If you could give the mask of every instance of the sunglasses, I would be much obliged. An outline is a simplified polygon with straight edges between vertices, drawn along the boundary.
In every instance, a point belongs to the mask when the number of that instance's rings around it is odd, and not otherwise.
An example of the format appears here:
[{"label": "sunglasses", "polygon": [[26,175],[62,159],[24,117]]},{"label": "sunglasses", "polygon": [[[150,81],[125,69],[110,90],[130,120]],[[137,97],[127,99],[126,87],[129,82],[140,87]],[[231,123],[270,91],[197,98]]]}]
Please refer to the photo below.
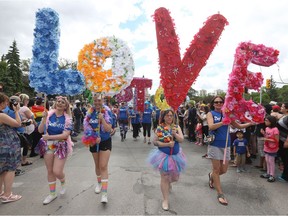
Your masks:
[{"label": "sunglasses", "polygon": [[62,100],[57,100],[57,103],[66,104],[66,102]]},{"label": "sunglasses", "polygon": [[214,101],[214,104],[223,104],[223,101]]}]

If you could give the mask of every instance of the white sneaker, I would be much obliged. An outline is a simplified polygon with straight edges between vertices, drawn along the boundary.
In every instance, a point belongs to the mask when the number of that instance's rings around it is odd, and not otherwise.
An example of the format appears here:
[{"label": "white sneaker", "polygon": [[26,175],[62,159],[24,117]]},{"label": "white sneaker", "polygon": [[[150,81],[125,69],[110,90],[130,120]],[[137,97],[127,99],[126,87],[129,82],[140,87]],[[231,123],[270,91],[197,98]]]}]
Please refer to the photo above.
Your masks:
[{"label": "white sneaker", "polygon": [[47,205],[48,204],[57,198],[57,194],[53,195],[49,194],[45,199],[43,202],[44,205]]},{"label": "white sneaker", "polygon": [[101,203],[107,203],[108,202],[108,198],[107,193],[103,193],[101,197]]},{"label": "white sneaker", "polygon": [[61,186],[61,189],[59,193],[61,194],[59,195],[64,195],[66,193],[66,189],[65,186]]},{"label": "white sneaker", "polygon": [[102,185],[98,183],[96,183],[95,192],[97,194],[99,194],[101,191]]}]

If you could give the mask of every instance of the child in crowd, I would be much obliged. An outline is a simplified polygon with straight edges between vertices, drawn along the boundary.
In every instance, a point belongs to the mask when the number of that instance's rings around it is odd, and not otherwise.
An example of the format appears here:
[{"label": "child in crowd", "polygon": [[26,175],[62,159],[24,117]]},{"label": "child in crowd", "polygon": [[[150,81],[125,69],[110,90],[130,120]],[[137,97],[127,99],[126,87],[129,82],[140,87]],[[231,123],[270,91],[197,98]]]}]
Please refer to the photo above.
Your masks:
[{"label": "child in crowd", "polygon": [[245,167],[246,159],[246,154],[247,152],[247,157],[250,157],[249,149],[247,145],[248,145],[248,143],[247,139],[243,138],[244,136],[243,132],[242,130],[238,130],[236,133],[236,138],[233,143],[234,149],[234,155],[236,158],[237,173],[244,172],[246,171]]},{"label": "child in crowd", "polygon": [[198,121],[198,122],[196,126],[196,143],[194,144],[199,145],[201,145],[199,146],[203,145],[203,136],[202,127],[203,127],[202,125],[202,121],[199,117],[197,121]]},{"label": "child in crowd", "polygon": [[275,180],[275,157],[277,156],[277,152],[279,148],[279,131],[277,127],[277,118],[273,116],[270,115],[265,118],[265,123],[266,127],[265,132],[262,128],[261,132],[264,136],[264,148],[265,158],[267,166],[267,173],[261,175],[260,177],[263,178],[267,178],[268,183],[269,182],[274,182]]}]

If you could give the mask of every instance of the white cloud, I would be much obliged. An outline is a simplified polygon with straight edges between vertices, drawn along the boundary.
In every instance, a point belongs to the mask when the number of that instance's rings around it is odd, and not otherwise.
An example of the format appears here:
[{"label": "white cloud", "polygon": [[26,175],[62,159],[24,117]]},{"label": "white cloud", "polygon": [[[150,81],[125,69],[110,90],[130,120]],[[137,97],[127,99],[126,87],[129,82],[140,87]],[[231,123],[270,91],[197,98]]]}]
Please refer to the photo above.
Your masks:
[{"label": "white cloud", "polygon": [[[287,11],[288,1],[282,0],[272,2],[268,0],[244,0],[240,1],[222,0],[208,0],[204,1],[181,0],[177,1],[169,0],[131,0],[127,1],[107,0],[103,1],[95,0],[32,0],[0,1],[1,12],[0,17],[0,54],[6,54],[14,38],[17,42],[21,58],[32,58],[33,32],[35,24],[35,12],[39,9],[45,7],[51,7],[59,13],[60,18],[61,36],[59,57],[77,60],[78,53],[83,46],[96,38],[114,35],[126,41],[131,48],[136,64],[135,76],[148,78],[153,79],[153,85],[151,93],[155,92],[159,84],[159,73],[157,43],[155,29],[155,24],[151,16],[158,7],[166,7],[171,13],[179,39],[182,56],[195,35],[209,16],[219,12],[226,17],[229,23],[223,32],[221,38],[193,86],[195,90],[205,89],[209,92],[218,89],[226,90],[228,77],[233,65],[235,49],[240,42],[249,40],[257,44],[264,44],[280,50],[279,63],[280,70],[278,73],[278,67],[262,68],[264,78],[269,78],[272,74],[276,81],[280,81],[280,77],[288,83],[288,76],[286,72],[288,68],[287,51],[287,38],[288,17]],[[140,16],[146,17],[146,22],[140,23],[135,30],[119,28],[120,24],[135,20]],[[138,50],[137,45],[142,43],[147,45]],[[138,62],[149,62],[143,66]],[[259,67],[254,68],[259,72]]]}]

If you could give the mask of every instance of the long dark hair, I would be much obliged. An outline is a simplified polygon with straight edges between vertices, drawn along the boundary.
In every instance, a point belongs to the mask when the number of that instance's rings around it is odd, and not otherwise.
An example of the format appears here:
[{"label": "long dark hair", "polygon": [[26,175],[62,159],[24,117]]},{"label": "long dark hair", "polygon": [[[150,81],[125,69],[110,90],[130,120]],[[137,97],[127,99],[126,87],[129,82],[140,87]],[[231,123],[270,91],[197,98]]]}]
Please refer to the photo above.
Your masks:
[{"label": "long dark hair", "polygon": [[215,109],[214,104],[214,102],[216,98],[220,98],[223,102],[224,104],[224,98],[222,96],[218,95],[217,95],[214,97],[213,98],[210,103],[210,109],[213,110]]},{"label": "long dark hair", "polygon": [[268,115],[264,118],[267,119],[270,123],[271,124],[267,127],[272,128],[273,128],[277,126],[277,118],[273,116],[269,115]]}]

